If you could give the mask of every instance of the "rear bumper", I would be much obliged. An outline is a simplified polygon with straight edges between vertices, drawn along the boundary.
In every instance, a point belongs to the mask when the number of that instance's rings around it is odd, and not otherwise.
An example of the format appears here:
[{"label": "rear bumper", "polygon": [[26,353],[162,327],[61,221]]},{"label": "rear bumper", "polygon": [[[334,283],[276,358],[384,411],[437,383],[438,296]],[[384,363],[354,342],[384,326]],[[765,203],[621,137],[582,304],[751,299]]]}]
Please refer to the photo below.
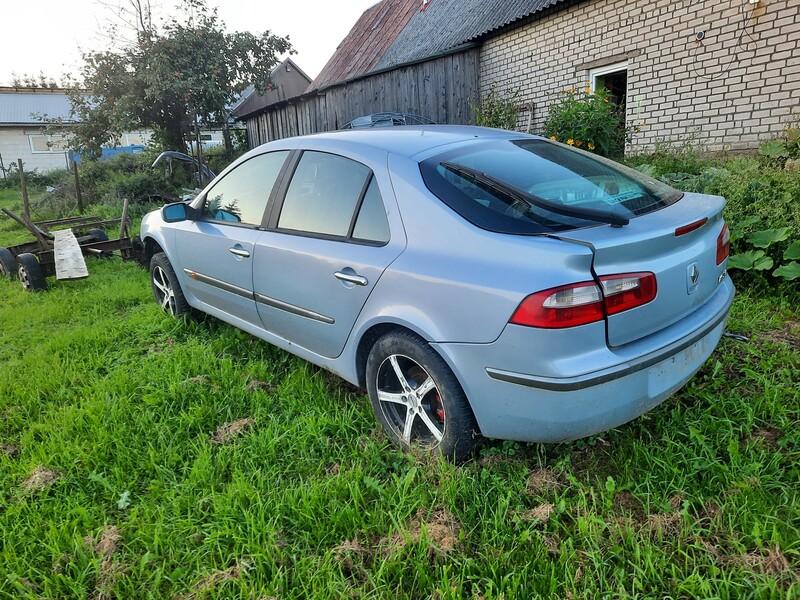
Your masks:
[{"label": "rear bumper", "polygon": [[525,441],[556,442],[585,437],[614,427],[636,418],[671,396],[691,378],[712,353],[723,333],[735,292],[730,280],[726,279],[707,303],[693,314],[656,335],[616,349],[573,356],[568,360],[542,360],[547,374],[524,372],[518,368],[509,370],[490,365],[519,365],[519,355],[524,352],[532,372],[539,365],[540,357],[558,354],[560,339],[549,345],[541,343],[532,348],[521,348],[519,334],[508,330],[493,344],[478,345],[460,344],[440,344],[436,346],[451,366],[458,365],[457,376],[463,385],[483,434],[487,437]]}]

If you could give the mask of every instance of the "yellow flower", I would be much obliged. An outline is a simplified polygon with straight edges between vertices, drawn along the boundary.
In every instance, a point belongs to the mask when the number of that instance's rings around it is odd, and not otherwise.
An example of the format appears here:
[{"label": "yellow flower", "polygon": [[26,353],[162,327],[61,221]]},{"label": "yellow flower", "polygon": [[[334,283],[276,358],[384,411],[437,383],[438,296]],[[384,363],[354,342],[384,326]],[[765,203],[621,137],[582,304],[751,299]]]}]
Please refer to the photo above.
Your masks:
[{"label": "yellow flower", "polygon": [[591,87],[586,87],[585,93],[586,92],[587,94],[591,94],[592,92],[592,91]]},{"label": "yellow flower", "polygon": [[590,142],[590,143],[587,144],[588,149],[591,150],[595,150],[595,148],[596,148],[594,144]]},{"label": "yellow flower", "polygon": [[609,102],[609,98],[605,98],[604,101],[604,102],[608,103]]},{"label": "yellow flower", "polygon": [[583,142],[581,141],[575,141],[575,146],[579,148],[582,146]]},{"label": "yellow flower", "polygon": [[552,135],[551,137],[550,135],[550,139],[554,141],[558,139],[557,138],[556,135]]},{"label": "yellow flower", "polygon": [[571,146],[575,144],[574,140],[570,138],[571,139],[568,139],[566,143]]}]

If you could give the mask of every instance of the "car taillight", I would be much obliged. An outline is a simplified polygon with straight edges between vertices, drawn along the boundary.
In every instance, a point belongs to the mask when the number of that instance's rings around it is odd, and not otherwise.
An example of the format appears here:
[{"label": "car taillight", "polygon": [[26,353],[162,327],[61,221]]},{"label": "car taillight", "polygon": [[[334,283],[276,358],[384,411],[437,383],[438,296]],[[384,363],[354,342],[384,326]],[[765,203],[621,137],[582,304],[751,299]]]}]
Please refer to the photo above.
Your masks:
[{"label": "car taillight", "polygon": [[531,295],[525,298],[512,316],[509,322],[515,324],[543,328],[567,328],[600,321],[607,315],[613,315],[646,304],[655,298],[657,291],[656,279],[654,273],[633,273],[599,277],[600,286],[593,282],[583,282],[549,289]]},{"label": "car taillight", "polygon": [[720,265],[724,260],[728,258],[730,251],[730,233],[727,225],[724,225],[722,230],[717,239],[716,264]]}]

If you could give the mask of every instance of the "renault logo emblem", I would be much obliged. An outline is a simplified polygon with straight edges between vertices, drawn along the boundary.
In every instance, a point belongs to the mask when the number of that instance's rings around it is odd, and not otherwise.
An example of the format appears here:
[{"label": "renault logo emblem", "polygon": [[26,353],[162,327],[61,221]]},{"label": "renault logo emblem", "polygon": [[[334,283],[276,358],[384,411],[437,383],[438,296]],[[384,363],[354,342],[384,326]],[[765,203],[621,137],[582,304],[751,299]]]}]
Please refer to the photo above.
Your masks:
[{"label": "renault logo emblem", "polygon": [[693,263],[687,267],[686,276],[687,293],[691,295],[696,291],[700,275],[699,270],[697,263]]}]

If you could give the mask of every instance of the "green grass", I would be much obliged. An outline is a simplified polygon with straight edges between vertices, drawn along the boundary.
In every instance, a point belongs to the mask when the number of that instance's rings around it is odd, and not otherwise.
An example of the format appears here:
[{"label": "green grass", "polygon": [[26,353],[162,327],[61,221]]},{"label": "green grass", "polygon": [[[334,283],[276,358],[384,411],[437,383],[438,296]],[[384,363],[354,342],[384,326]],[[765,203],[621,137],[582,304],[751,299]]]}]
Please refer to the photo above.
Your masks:
[{"label": "green grass", "polygon": [[[111,594],[121,597],[339,597],[351,594],[370,597],[567,597],[786,597],[798,594],[798,502],[800,325],[793,304],[776,299],[739,296],[729,329],[751,336],[747,343],[726,338],[704,369],[680,394],[638,421],[589,440],[555,446],[491,443],[475,461],[462,467],[408,456],[388,445],[375,423],[364,395],[308,364],[217,321],[184,324],[163,316],[150,299],[146,273],[134,264],[91,259],[89,280],[52,283],[48,293],[26,295],[17,284],[0,283],[0,438],[8,450],[0,455],[0,597],[59,598]],[[24,490],[25,482],[39,465],[57,474],[53,484],[40,490]],[[223,444],[212,441],[220,425],[245,418],[254,422]],[[92,547],[110,527],[118,528],[120,540],[106,558]]]},{"label": "green grass", "polygon": [[[145,270],[117,259],[89,261],[89,280],[50,283],[49,292],[27,295],[17,283],[0,283],[0,598],[570,598],[800,598],[800,327],[796,288],[766,295],[742,290],[735,302],[728,330],[748,336],[748,342],[725,338],[703,369],[680,393],[640,419],[594,438],[561,445],[490,443],[474,461],[460,467],[406,454],[389,445],[375,421],[364,393],[312,366],[220,322],[186,323],[167,318],[153,303]],[[8,244],[4,221],[0,218],[0,241]],[[224,425],[236,424],[226,439]]]}]

